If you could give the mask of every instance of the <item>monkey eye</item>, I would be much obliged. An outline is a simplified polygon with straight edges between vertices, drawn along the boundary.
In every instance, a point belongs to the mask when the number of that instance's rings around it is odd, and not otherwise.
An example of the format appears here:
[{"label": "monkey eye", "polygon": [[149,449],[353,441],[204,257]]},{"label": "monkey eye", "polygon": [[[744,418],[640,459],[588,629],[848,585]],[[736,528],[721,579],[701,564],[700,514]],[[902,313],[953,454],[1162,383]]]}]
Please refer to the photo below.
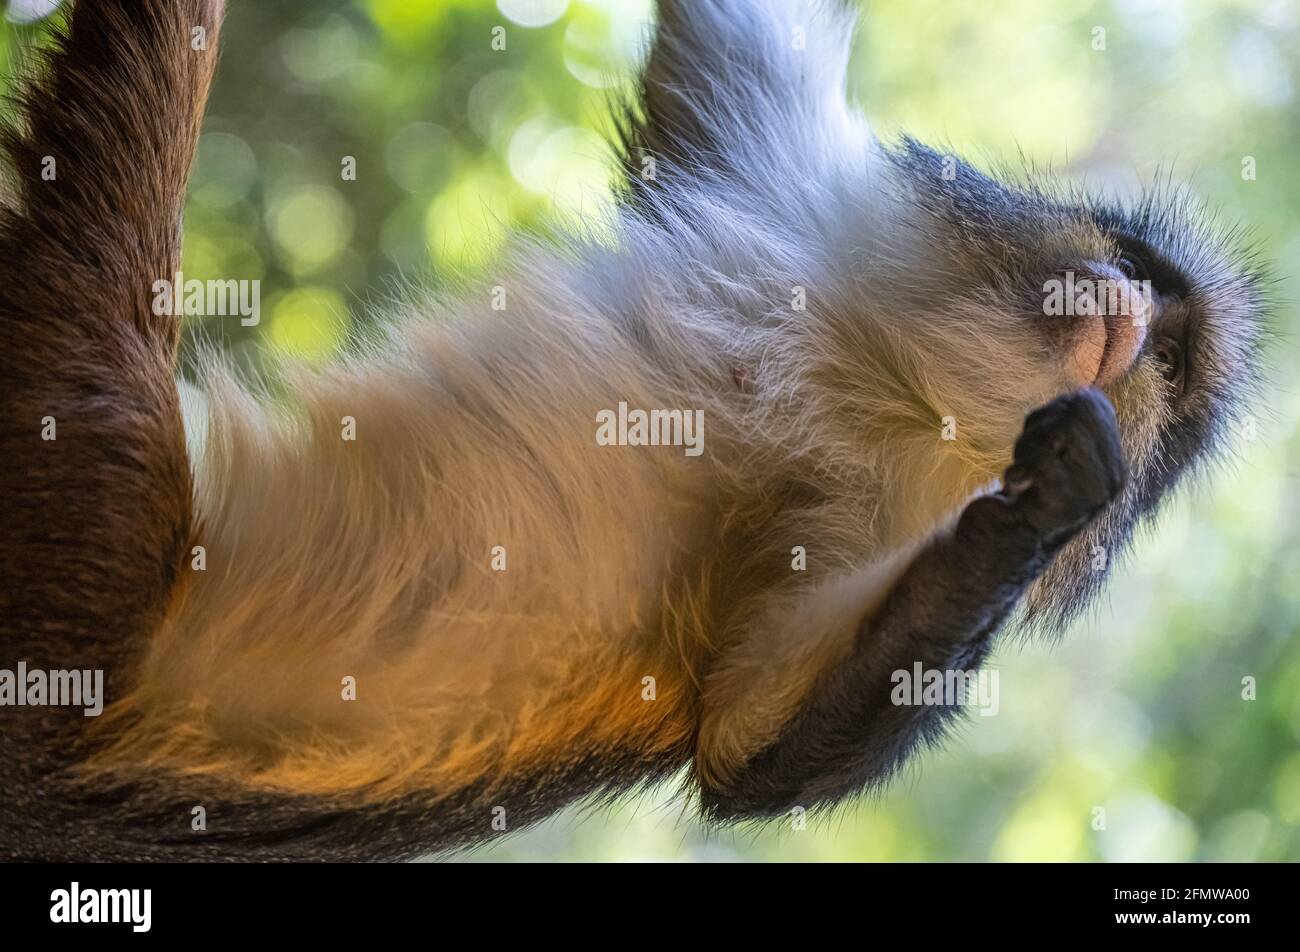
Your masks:
[{"label": "monkey eye", "polygon": [[1149,281],[1151,277],[1150,270],[1143,257],[1130,251],[1120,255],[1117,261],[1117,266],[1130,281]]},{"label": "monkey eye", "polygon": [[1153,350],[1153,356],[1160,366],[1162,376],[1167,380],[1173,383],[1179,382],[1183,375],[1183,355],[1181,346],[1171,338],[1162,337],[1157,342]]}]

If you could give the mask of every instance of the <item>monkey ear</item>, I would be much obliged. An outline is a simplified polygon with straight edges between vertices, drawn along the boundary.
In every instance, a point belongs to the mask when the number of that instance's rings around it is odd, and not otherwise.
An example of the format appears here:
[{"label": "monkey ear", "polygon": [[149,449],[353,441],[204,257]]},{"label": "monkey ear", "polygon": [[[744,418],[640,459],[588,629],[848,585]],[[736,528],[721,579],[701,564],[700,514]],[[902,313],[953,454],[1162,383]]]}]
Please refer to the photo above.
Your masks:
[{"label": "monkey ear", "polygon": [[804,149],[835,147],[837,127],[847,124],[843,86],[856,19],[839,0],[657,0],[657,27],[637,100],[628,106],[619,130],[620,146],[634,197],[654,188],[658,176],[645,174],[647,166],[666,166],[694,175],[748,176],[771,167],[771,155],[793,155]]}]

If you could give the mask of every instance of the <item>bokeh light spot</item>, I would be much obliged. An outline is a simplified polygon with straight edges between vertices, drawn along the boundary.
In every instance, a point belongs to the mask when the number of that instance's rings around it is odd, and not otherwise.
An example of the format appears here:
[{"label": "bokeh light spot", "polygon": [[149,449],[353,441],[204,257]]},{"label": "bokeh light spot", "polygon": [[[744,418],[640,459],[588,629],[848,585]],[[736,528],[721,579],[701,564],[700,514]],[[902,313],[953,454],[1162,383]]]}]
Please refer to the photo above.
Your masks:
[{"label": "bokeh light spot", "polygon": [[274,203],[270,213],[270,229],[278,251],[290,270],[297,275],[313,273],[329,265],[345,250],[352,233],[353,217],[350,207],[333,188],[320,185],[307,185],[293,189]]},{"label": "bokeh light spot", "polygon": [[317,287],[296,289],[286,294],[274,304],[269,332],[271,343],[284,354],[314,362],[323,361],[335,354],[344,340],[349,322],[347,306],[342,296],[332,289]]},{"label": "bokeh light spot", "polygon": [[519,25],[534,28],[548,25],[559,19],[568,7],[568,0],[498,0],[497,6],[501,13],[510,20]]},{"label": "bokeh light spot", "polygon": [[469,269],[487,263],[504,243],[507,229],[513,220],[510,198],[511,186],[497,174],[486,169],[470,170],[444,191],[430,204],[426,218],[426,233],[431,254],[436,264],[453,269]]}]

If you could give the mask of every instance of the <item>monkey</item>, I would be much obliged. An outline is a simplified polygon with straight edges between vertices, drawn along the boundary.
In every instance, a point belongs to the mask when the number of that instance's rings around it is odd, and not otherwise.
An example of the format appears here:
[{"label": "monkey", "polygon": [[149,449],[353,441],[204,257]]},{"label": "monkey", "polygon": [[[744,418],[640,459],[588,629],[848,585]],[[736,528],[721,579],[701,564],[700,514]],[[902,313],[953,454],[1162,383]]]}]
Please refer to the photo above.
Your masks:
[{"label": "monkey", "polygon": [[[612,135],[623,185],[605,237],[519,238],[487,285],[422,295],[344,359],[317,371],[293,371],[284,400],[269,400],[214,357],[201,364],[205,413],[186,421],[177,391],[178,317],[154,313],[149,289],[178,270],[183,200],[225,15],[222,0],[78,0],[1,136],[11,186],[0,219],[0,481],[0,666],[104,671],[105,708],[97,718],[57,705],[0,708],[0,853],[10,860],[397,860],[473,847],[556,813],[674,779],[707,820],[725,825],[826,808],[885,786],[920,748],[941,743],[962,713],[960,700],[899,704],[896,671],[977,672],[1006,631],[1056,635],[1093,600],[1135,533],[1173,492],[1223,456],[1258,390],[1268,323],[1268,276],[1255,251],[1181,188],[1160,184],[1127,203],[1035,176],[993,175],[910,138],[882,141],[844,93],[855,15],[834,0],[660,0],[643,74]],[[1118,310],[1089,290],[1076,316],[1048,315],[1046,289],[1063,275],[1134,295]]]}]

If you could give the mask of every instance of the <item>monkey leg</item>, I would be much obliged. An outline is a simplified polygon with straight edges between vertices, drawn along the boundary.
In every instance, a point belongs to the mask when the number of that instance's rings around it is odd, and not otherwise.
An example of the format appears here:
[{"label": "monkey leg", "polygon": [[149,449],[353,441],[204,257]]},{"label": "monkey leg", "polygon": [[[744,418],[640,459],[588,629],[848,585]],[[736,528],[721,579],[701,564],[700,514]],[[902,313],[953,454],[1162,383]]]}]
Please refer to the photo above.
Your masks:
[{"label": "monkey leg", "polygon": [[703,806],[716,820],[777,815],[798,806],[810,808],[885,782],[916,746],[939,738],[960,703],[908,705],[893,703],[895,672],[912,670],[970,672],[981,666],[1002,623],[1058,550],[1121,492],[1126,473],[1114,411],[1100,391],[1086,390],[1055,400],[1027,417],[1001,492],[969,502],[952,531],[932,540],[912,561],[873,614],[860,622],[848,657],[824,671],[791,721],[770,744],[753,756],[724,786],[701,780]]}]

